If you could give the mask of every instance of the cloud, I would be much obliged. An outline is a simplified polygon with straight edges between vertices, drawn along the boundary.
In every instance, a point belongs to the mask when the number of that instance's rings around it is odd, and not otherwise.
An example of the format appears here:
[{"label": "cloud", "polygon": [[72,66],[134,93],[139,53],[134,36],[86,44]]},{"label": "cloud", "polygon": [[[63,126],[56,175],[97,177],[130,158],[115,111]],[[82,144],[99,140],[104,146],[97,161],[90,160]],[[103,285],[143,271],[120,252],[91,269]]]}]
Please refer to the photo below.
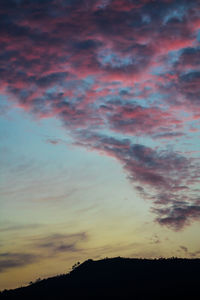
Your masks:
[{"label": "cloud", "polygon": [[189,73],[180,76],[179,79],[179,84],[178,86],[181,92],[187,99],[189,101],[192,103],[195,102],[199,102],[200,86],[199,88],[200,76],[200,71],[193,71],[191,72],[187,72]]},{"label": "cloud", "polygon": [[[155,211],[158,216],[157,223],[176,229],[181,228],[199,218],[198,210],[193,193],[193,184],[198,181],[198,168],[189,156],[185,157],[181,152],[158,148],[156,144],[173,140],[191,134],[189,121],[198,120],[200,116],[199,99],[200,92],[199,85],[200,74],[198,30],[200,29],[199,12],[200,5],[198,0],[160,1],[141,0],[137,1],[122,0],[104,1],[99,0],[75,1],[62,0],[10,1],[3,0],[0,4],[1,17],[0,22],[0,73],[1,81],[0,90],[14,106],[19,107],[39,118],[57,118],[62,121],[68,133],[74,138],[76,145],[95,150],[116,158],[123,166],[128,177],[143,197],[148,198],[156,206],[161,205],[165,206]],[[134,144],[129,137],[147,137],[150,141],[149,147],[139,144]],[[59,140],[50,138],[47,142],[55,145]],[[73,250],[74,244],[67,243],[66,248]],[[199,128],[195,122],[193,132]],[[124,139],[112,136],[124,135]],[[184,116],[191,113],[190,120]],[[181,219],[180,210],[185,215]],[[64,245],[59,246],[64,250]]]},{"label": "cloud", "polygon": [[181,54],[178,60],[175,65],[177,69],[181,71],[185,71],[188,69],[195,67],[195,68],[199,65],[200,65],[199,57],[200,53],[200,49],[198,47],[196,48],[192,47],[188,47],[183,49]]},{"label": "cloud", "polygon": [[196,257],[199,258],[200,256],[200,250],[196,250],[198,251],[191,252],[189,253],[192,258]]},{"label": "cloud", "polygon": [[[34,230],[43,226],[45,225],[41,224],[15,224],[9,222],[8,224],[9,225],[5,226],[5,221],[4,224],[1,226],[0,231],[1,232],[10,232],[24,230]],[[10,226],[9,224],[10,223]]]},{"label": "cloud", "polygon": [[6,252],[0,254],[0,272],[3,272],[10,268],[16,268],[25,266],[33,263],[37,261],[38,259],[37,255],[32,254],[28,253],[14,253]]},{"label": "cloud", "polygon": [[[186,179],[186,175],[189,175],[192,165],[189,159],[182,156],[175,152],[169,151],[157,151],[143,145],[137,144],[131,144],[130,139],[124,139],[120,140],[112,137],[108,137],[104,135],[100,135],[81,131],[79,134],[78,140],[81,141],[76,143],[85,147],[96,149],[108,155],[112,156],[116,158],[123,163],[124,167],[131,175],[132,179],[136,178],[140,181],[147,184],[155,186],[157,185],[160,186],[175,188],[176,184],[178,184]],[[175,174],[172,180],[171,173]],[[180,172],[183,171],[183,174]],[[173,180],[176,178],[176,181]]]},{"label": "cloud", "polygon": [[68,252],[72,253],[74,252],[81,251],[81,248],[79,247],[79,243],[83,242],[88,240],[88,236],[86,232],[79,232],[81,233],[69,234],[54,234],[40,238],[36,238],[33,243],[33,246],[40,250],[41,249],[42,251],[46,251],[48,255],[53,256],[51,255],[56,255],[60,253],[64,253]]},{"label": "cloud", "polygon": [[[57,233],[50,235],[39,237],[29,238],[28,242],[32,249],[37,250],[37,254],[18,252],[8,252],[0,253],[0,272],[4,272],[8,269],[22,267],[36,262],[40,260],[58,255],[62,253],[70,253],[79,252],[83,250],[80,244],[86,242],[88,239],[88,234],[85,232],[78,232],[80,233],[67,234],[63,234]],[[11,228],[7,228],[4,230],[14,230]],[[17,230],[24,229],[19,227]]]},{"label": "cloud", "polygon": [[[171,125],[171,130],[173,130],[173,125],[180,122],[169,112],[160,109],[156,107],[142,107],[144,106],[128,103],[124,103],[124,101],[120,103],[114,102],[116,103],[108,103],[107,106],[104,106],[104,110],[107,110],[107,116],[111,129],[115,131],[129,134],[133,135],[137,134],[150,135],[156,132],[163,132],[166,127],[169,131]],[[168,132],[169,135],[174,133]]]},{"label": "cloud", "polygon": [[179,132],[164,132],[166,133],[161,133],[153,135],[152,137],[155,139],[170,139],[179,138],[185,135],[183,134],[185,133]]},{"label": "cloud", "polygon": [[52,145],[56,145],[60,143],[60,141],[56,139],[47,139],[46,142],[52,144]]},{"label": "cloud", "polygon": [[184,246],[180,246],[180,249],[184,251],[186,253],[188,253],[188,248]]},{"label": "cloud", "polygon": [[156,234],[155,234],[151,237],[150,242],[152,244],[160,244],[161,242],[161,241],[158,235]]},{"label": "cloud", "polygon": [[199,175],[198,167],[193,163],[192,159],[188,159],[176,152],[171,151],[155,150],[140,144],[131,144],[129,139],[118,140],[118,139],[101,135],[84,133],[81,132],[77,144],[90,149],[94,149],[106,155],[113,157],[119,161],[123,166],[128,175],[129,180],[133,183],[138,191],[143,197],[152,201],[153,205],[152,211],[158,216],[155,220],[161,225],[167,226],[175,230],[179,230],[193,221],[200,219],[200,208],[197,199],[191,196],[195,189],[193,185],[198,182]]},{"label": "cloud", "polygon": [[44,141],[47,143],[54,145],[62,144],[66,145],[69,143],[64,140],[59,138],[48,138]]},{"label": "cloud", "polygon": [[165,225],[176,230],[179,230],[185,226],[190,224],[191,222],[195,220],[199,220],[200,216],[200,206],[185,202],[180,203],[179,201],[174,201],[174,202],[171,206],[167,208],[155,209],[154,210],[158,215],[157,219],[156,219],[159,224],[164,225]]}]

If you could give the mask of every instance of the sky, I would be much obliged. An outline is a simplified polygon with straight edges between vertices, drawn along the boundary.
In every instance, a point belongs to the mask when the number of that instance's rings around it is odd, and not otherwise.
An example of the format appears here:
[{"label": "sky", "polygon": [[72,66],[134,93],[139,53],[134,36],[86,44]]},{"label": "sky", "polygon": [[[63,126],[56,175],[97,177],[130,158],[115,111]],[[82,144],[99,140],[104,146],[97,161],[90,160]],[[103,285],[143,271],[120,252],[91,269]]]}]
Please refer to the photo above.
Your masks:
[{"label": "sky", "polygon": [[199,230],[200,210],[200,122],[200,0],[0,0],[0,7],[0,209],[0,290],[25,285],[34,280],[68,272],[74,263],[88,259],[97,259],[114,256],[155,258],[171,256],[197,258],[200,254]]}]

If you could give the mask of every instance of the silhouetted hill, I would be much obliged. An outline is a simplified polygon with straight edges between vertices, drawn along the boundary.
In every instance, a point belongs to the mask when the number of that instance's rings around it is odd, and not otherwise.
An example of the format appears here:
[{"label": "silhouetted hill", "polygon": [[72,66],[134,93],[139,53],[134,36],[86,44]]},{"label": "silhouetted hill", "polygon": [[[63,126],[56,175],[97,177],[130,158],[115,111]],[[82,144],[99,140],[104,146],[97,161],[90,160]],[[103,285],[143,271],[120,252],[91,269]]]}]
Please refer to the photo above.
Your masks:
[{"label": "silhouetted hill", "polygon": [[117,258],[105,259],[96,261],[88,260],[78,266],[68,274],[42,280],[25,287],[7,291],[0,294],[0,299],[57,299],[104,299],[157,299],[161,300],[166,299],[187,299],[189,300],[200,299],[200,259],[181,259],[177,258],[165,259],[137,259],[121,258]]}]

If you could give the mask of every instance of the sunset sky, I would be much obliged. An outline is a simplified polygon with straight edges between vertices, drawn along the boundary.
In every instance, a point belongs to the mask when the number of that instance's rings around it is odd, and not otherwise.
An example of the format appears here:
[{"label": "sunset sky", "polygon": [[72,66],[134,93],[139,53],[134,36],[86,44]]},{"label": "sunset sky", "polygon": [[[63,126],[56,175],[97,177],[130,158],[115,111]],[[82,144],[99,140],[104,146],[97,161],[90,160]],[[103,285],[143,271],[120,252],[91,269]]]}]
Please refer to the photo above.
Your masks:
[{"label": "sunset sky", "polygon": [[155,258],[176,256],[193,258],[200,256],[199,222],[200,218],[200,108],[200,0],[4,0],[0,0],[0,232],[0,290],[24,285],[33,280],[68,272],[74,263],[90,258],[95,259],[118,256]]}]

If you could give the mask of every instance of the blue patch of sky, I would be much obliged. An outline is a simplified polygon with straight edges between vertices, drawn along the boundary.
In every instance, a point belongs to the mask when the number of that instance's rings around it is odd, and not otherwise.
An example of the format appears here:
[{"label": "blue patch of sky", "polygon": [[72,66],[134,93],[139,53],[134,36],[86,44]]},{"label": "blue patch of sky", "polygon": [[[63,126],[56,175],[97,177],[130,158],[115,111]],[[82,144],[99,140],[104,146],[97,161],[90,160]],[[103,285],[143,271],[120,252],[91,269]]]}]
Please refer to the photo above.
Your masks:
[{"label": "blue patch of sky", "polygon": [[168,53],[168,59],[167,63],[171,65],[176,64],[174,63],[178,62],[179,59],[181,54],[182,54],[183,50],[182,48],[181,50],[171,51]]},{"label": "blue patch of sky", "polygon": [[11,107],[12,104],[7,101],[7,97],[3,95],[0,95],[0,116],[5,115]]},{"label": "blue patch of sky", "polygon": [[145,14],[146,15],[142,15],[142,22],[146,24],[149,24],[151,21],[151,17],[150,16]]},{"label": "blue patch of sky", "polygon": [[99,3],[98,8],[103,9],[107,7],[110,3],[110,0],[103,0]]},{"label": "blue patch of sky", "polygon": [[[48,169],[48,168],[52,169],[52,165],[58,165],[62,166],[64,164],[74,166],[83,159],[83,152],[82,148],[72,147],[73,139],[68,133],[65,127],[63,127],[61,121],[54,118],[41,120],[37,120],[31,115],[18,108],[10,108],[6,114],[0,116],[0,132],[1,142],[0,151],[4,151],[8,161],[11,159],[10,154],[12,157],[12,162],[17,164],[20,159],[26,158],[30,160],[48,162],[45,168]],[[47,142],[48,139],[53,140],[63,141],[63,143],[59,143],[56,145]],[[93,156],[99,156],[97,154]],[[2,100],[1,95],[0,100]],[[89,160],[89,153],[88,158]]]},{"label": "blue patch of sky", "polygon": [[99,97],[99,101],[100,99],[99,103],[100,105],[102,104],[106,104],[108,102],[116,101],[120,101],[121,99],[122,98],[118,95],[114,95],[110,94],[111,95],[107,95],[103,97]]},{"label": "blue patch of sky", "polygon": [[[99,101],[94,103],[93,105],[97,108],[102,105],[107,105],[108,103],[117,102],[115,101],[123,102],[123,104],[139,105],[145,107],[149,107],[152,105],[157,105],[162,104],[163,98],[167,96],[165,96],[158,92],[154,93],[152,93],[147,97],[141,98],[140,96],[144,91],[139,90],[139,84],[138,86],[136,85],[133,91],[133,88],[129,87],[117,88],[117,93],[99,97]],[[129,99],[123,98],[123,95],[127,95],[128,94],[129,95]],[[146,87],[145,90],[147,91],[151,90],[151,87]]]},{"label": "blue patch of sky", "polygon": [[198,42],[200,43],[200,30],[198,30],[197,33],[197,37],[196,37]]},{"label": "blue patch of sky", "polygon": [[156,92],[151,94],[147,97],[149,98],[145,98],[144,100],[146,104],[147,107],[149,107],[153,105],[156,106],[154,105],[158,105],[162,104],[163,106],[163,98],[167,97],[159,92]]},{"label": "blue patch of sky", "polygon": [[[168,97],[164,94],[157,92],[153,92],[151,93],[146,97],[141,98],[141,94],[144,93],[144,90],[141,91],[140,86],[141,85],[137,84],[133,88],[129,86],[125,87],[120,87],[114,90],[114,92],[116,93],[105,96],[99,97],[99,101],[95,103],[95,107],[99,107],[101,105],[105,104],[105,105],[110,102],[114,102],[119,101],[119,102],[123,101],[123,104],[128,103],[126,104],[139,105],[145,107],[149,107],[152,105],[158,105],[162,104],[163,106],[163,100]],[[151,91],[151,87],[145,87],[146,92],[147,91]],[[129,95],[129,99],[127,101],[125,97],[123,99],[123,94],[124,96]],[[168,108],[166,104],[166,109]]]},{"label": "blue patch of sky", "polygon": [[191,152],[190,156],[193,157],[197,156],[199,158],[200,141],[199,136],[199,132],[187,132],[187,134],[181,138],[179,139],[178,143],[174,143],[174,145],[173,145],[175,150],[183,152],[183,153],[189,151],[187,152]]},{"label": "blue patch of sky", "polygon": [[127,86],[128,87],[119,88],[118,92],[119,92],[120,95],[125,95],[132,94],[132,88]]},{"label": "blue patch of sky", "polygon": [[80,80],[68,80],[63,83],[63,87],[66,89],[74,90],[75,92],[75,89],[78,93],[83,92],[83,93],[89,89],[93,85],[95,81],[95,77],[93,76],[88,76],[84,79]]},{"label": "blue patch of sky", "polygon": [[[140,96],[141,92],[138,92],[137,96],[136,93],[133,98],[128,100],[128,103],[134,103],[138,105],[143,106],[145,108],[151,107],[153,104],[153,106],[157,106],[161,104],[163,105],[163,100],[166,96],[158,92],[153,92],[146,97],[141,98]],[[146,88],[146,90],[150,90],[152,88]],[[138,95],[138,99],[137,97]]]},{"label": "blue patch of sky", "polygon": [[87,76],[84,80],[83,78],[83,82],[89,87],[93,85],[95,81],[95,77],[93,76]]},{"label": "blue patch of sky", "polygon": [[124,56],[123,57],[119,55],[118,54],[113,52],[109,49],[105,49],[105,50],[100,51],[98,55],[98,59],[101,64],[106,67],[107,66],[109,66],[113,68],[119,68],[128,66],[132,64],[133,62],[132,58],[130,55]]},{"label": "blue patch of sky", "polygon": [[31,157],[36,155],[40,156],[42,149],[45,151],[45,144],[43,145],[45,137],[49,134],[58,136],[58,131],[55,125],[58,122],[54,120],[47,120],[39,122],[44,125],[42,126],[37,122],[36,122],[32,116],[27,114],[20,109],[15,108],[11,108],[5,115],[1,117],[0,122],[0,126],[2,134],[4,137],[2,144],[10,149],[14,149],[14,153],[16,154],[19,152],[24,152],[24,147],[26,147],[26,155]]},{"label": "blue patch of sky", "polygon": [[163,24],[166,25],[167,23],[173,19],[179,19],[177,20],[182,21],[184,16],[186,15],[187,11],[187,6],[183,5],[181,5],[174,8],[167,14],[165,16],[163,19]]},{"label": "blue patch of sky", "polygon": [[54,86],[52,87],[51,87],[47,89],[46,90],[46,94],[51,94],[59,92],[58,91],[58,86]]},{"label": "blue patch of sky", "polygon": [[94,78],[91,76],[86,77],[85,79],[81,80],[79,86],[78,84],[74,92],[74,95],[85,95],[88,90],[90,90],[91,87],[94,83]]},{"label": "blue patch of sky", "polygon": [[164,66],[156,66],[158,67],[153,67],[151,70],[151,74],[156,75],[160,75],[166,72],[166,67]]},{"label": "blue patch of sky", "polygon": [[[56,85],[46,90],[46,95],[49,96],[47,95],[52,96],[50,95],[61,93],[67,90],[69,90],[73,92],[74,97],[70,97],[70,102],[76,104],[74,103],[82,101],[87,90],[89,90],[93,84],[94,84],[95,80],[94,76],[87,76],[85,79],[81,80],[68,80],[62,83],[63,84]],[[66,96],[62,101],[66,101],[67,102],[69,101],[69,97]]]},{"label": "blue patch of sky", "polygon": [[79,80],[66,80],[63,84],[63,88],[72,90],[76,88],[80,85],[81,81]]},{"label": "blue patch of sky", "polygon": [[[105,174],[109,174],[110,178],[114,181],[123,186],[121,179],[124,175],[121,172],[121,166],[112,161],[109,157],[103,156],[96,151],[89,151],[80,147],[71,145],[72,140],[66,133],[65,128],[61,126],[61,122],[55,119],[49,119],[38,121],[33,120],[32,116],[20,109],[10,109],[7,115],[0,118],[0,131],[2,131],[0,151],[5,155],[0,156],[0,183],[2,182],[4,190],[10,192],[6,197],[1,197],[2,216],[16,220],[24,219],[24,215],[36,219],[39,224],[43,217],[47,213],[46,209],[52,205],[47,201],[44,208],[44,212],[41,206],[40,212],[34,210],[30,212],[30,204],[34,205],[35,201],[64,193],[68,194],[74,188],[77,194],[72,196],[73,201],[83,200],[83,190],[85,193],[85,204],[89,201],[94,201],[94,193],[88,197],[86,189],[93,187],[99,191],[99,197],[104,198],[104,192],[101,195],[102,185],[105,181]],[[47,139],[61,139],[65,142],[54,145],[47,142]],[[17,171],[22,168],[22,172],[14,176],[12,171],[13,167]],[[68,196],[63,199],[63,206],[67,205],[69,197]],[[14,196],[15,204],[13,200],[12,188],[17,190]],[[16,213],[14,208],[20,205],[20,212]],[[51,221],[50,215],[46,221],[47,222]],[[10,185],[13,180],[16,186]],[[59,204],[57,201],[56,204],[59,210]],[[25,207],[21,205],[24,200]],[[55,203],[52,203],[54,209],[55,211]],[[34,194],[28,194],[34,190]],[[53,218],[56,215],[54,211]],[[5,164],[2,166],[1,161]],[[65,209],[62,213],[65,214]]]},{"label": "blue patch of sky", "polygon": [[[183,154],[188,151],[188,152],[192,151],[191,152],[190,156],[192,157],[199,156],[199,142],[194,142],[198,140],[198,133],[196,132],[187,132],[184,136],[176,137],[170,139],[166,138],[155,139],[153,134],[152,136],[147,136],[139,134],[131,137],[128,133],[125,137],[130,139],[132,143],[142,144],[143,145],[150,148],[163,150],[176,151]],[[167,131],[163,131],[164,134]]]}]

